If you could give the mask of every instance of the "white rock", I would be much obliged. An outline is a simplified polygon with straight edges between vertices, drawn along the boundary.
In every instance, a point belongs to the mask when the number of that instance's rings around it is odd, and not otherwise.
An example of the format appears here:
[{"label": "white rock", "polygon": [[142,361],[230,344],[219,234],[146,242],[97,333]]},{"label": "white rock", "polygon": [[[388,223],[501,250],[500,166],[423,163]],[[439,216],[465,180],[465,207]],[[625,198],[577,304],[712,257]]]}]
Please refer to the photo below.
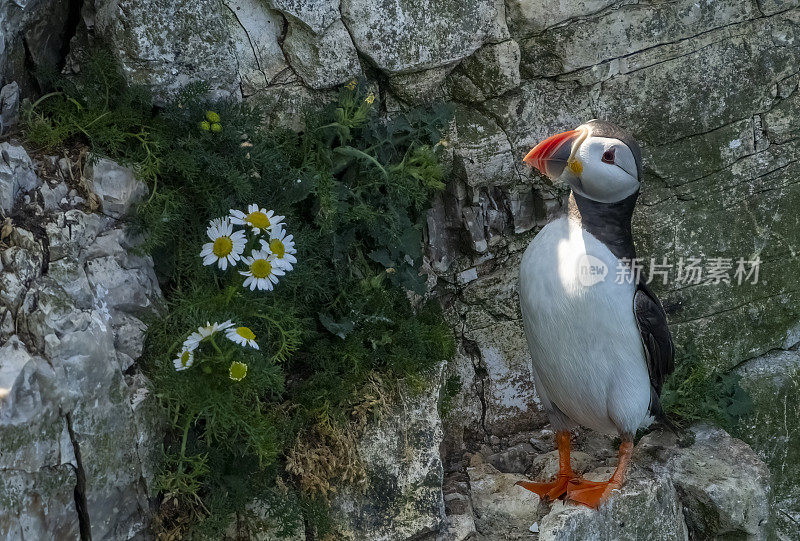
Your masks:
[{"label": "white rock", "polygon": [[99,196],[103,213],[115,218],[119,218],[128,213],[132,205],[139,201],[149,191],[144,183],[137,179],[132,168],[123,166],[106,158],[98,158],[96,162],[89,165],[86,170],[86,178],[91,184],[92,191]]},{"label": "white rock", "polygon": [[292,67],[307,85],[315,89],[329,88],[346,82],[362,73],[357,53],[349,34],[341,20],[337,19],[323,31],[317,34],[303,25],[296,23],[290,24],[284,43],[284,50]]},{"label": "white rock", "polygon": [[24,148],[20,146],[14,146],[7,142],[2,142],[0,146],[0,179],[0,208],[6,213],[10,212],[14,203],[22,193],[35,189],[40,182],[36,175],[30,158]]}]

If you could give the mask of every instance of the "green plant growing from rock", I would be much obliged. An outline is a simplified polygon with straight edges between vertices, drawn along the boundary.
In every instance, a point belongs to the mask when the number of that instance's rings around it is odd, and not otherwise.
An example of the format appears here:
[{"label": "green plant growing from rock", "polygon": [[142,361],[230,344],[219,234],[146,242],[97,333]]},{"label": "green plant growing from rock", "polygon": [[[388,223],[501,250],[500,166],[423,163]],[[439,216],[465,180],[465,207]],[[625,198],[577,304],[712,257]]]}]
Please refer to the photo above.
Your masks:
[{"label": "green plant growing from rock", "polygon": [[752,401],[739,383],[742,377],[735,373],[725,373],[714,369],[701,359],[693,345],[689,344],[679,348],[676,357],[676,368],[664,384],[661,399],[663,408],[669,418],[679,426],[684,426],[699,421],[710,421],[730,431],[736,427],[742,417],[750,413],[752,406]]},{"label": "green plant growing from rock", "polygon": [[[438,159],[438,146],[451,113],[445,106],[416,110],[387,119],[378,116],[376,94],[361,81],[343,88],[337,101],[307,114],[304,132],[265,128],[260,108],[227,101],[208,102],[204,85],[190,85],[162,109],[154,109],[139,90],[126,88],[101,54],[74,81],[56,81],[53,93],[28,108],[25,130],[32,143],[51,150],[78,142],[88,144],[93,152],[132,165],[151,190],[130,226],[144,235],[140,250],[152,254],[167,305],[161,315],[150,320],[141,366],[173,427],[164,441],[164,459],[158,479],[161,507],[155,526],[166,535],[198,534],[218,538],[236,514],[241,520],[257,519],[253,506],[261,501],[270,524],[286,534],[303,521],[321,537],[330,526],[325,511],[328,488],[342,476],[358,482],[358,460],[354,443],[369,416],[378,415],[400,381],[419,387],[439,362],[453,356],[453,339],[436,303],[410,302],[408,292],[425,293],[425,281],[419,274],[422,257],[422,217],[433,193],[444,186],[446,174]],[[204,261],[214,249],[208,221],[241,211],[246,229],[250,205],[280,213],[296,250],[291,268],[266,290],[256,281],[263,273],[256,251],[280,253],[271,233],[223,271],[220,253],[207,266]],[[259,349],[225,339],[224,329],[201,339],[188,354],[189,332],[210,322],[229,322],[248,327],[242,338],[255,340]],[[317,480],[303,475],[303,469],[287,467],[286,456],[319,474]],[[323,445],[330,455],[323,465],[313,451]]]}]

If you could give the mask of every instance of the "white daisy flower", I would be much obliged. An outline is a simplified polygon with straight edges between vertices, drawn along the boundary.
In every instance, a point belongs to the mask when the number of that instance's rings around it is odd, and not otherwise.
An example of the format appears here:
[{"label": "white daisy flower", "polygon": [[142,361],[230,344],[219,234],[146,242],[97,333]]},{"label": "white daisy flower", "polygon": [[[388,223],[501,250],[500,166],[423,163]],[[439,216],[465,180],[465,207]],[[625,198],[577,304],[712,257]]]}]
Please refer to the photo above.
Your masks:
[{"label": "white daisy flower", "polygon": [[239,271],[240,274],[247,277],[244,281],[243,287],[248,287],[252,290],[273,290],[274,284],[278,284],[278,276],[284,275],[285,271],[276,264],[271,258],[270,254],[265,251],[255,251],[255,249],[249,257],[245,257],[241,260],[249,269],[245,271]]},{"label": "white daisy flower", "polygon": [[207,229],[207,233],[212,242],[204,244],[199,256],[203,257],[203,265],[209,265],[216,262],[221,270],[226,270],[229,263],[234,266],[240,258],[246,244],[246,237],[244,231],[239,231],[233,232],[233,227],[228,217],[213,219]]},{"label": "white daisy flower", "polygon": [[297,261],[295,255],[297,251],[294,244],[293,235],[287,235],[282,225],[271,230],[269,240],[261,239],[262,249],[269,252],[278,266],[286,270],[292,270],[293,266]]},{"label": "white daisy flower", "polygon": [[224,332],[227,338],[235,343],[242,345],[246,345],[258,350],[259,347],[255,340],[256,336],[250,328],[242,326],[240,327],[233,327],[229,328]]},{"label": "white daisy flower", "polygon": [[204,337],[198,332],[192,332],[183,343],[183,349],[189,349],[193,350],[197,348]]},{"label": "white daisy flower", "polygon": [[213,335],[215,333],[229,328],[233,326],[233,323],[229,320],[222,323],[211,323],[207,322],[206,326],[198,327],[198,331],[197,334],[201,335],[201,340]]},{"label": "white daisy flower", "polygon": [[268,230],[277,225],[284,219],[284,216],[277,216],[274,211],[261,208],[256,204],[249,204],[247,214],[239,210],[230,209],[230,220],[233,224],[250,226],[254,233],[258,234]]},{"label": "white daisy flower", "polygon": [[228,263],[234,265],[241,259],[247,239],[243,231],[233,231],[233,226],[227,216],[223,218],[217,218],[211,221],[206,232],[211,241],[203,245],[200,255],[203,259],[203,265],[210,265],[216,262],[220,269],[224,270],[228,268]]},{"label": "white daisy flower", "polygon": [[194,349],[187,349],[185,346],[181,351],[179,355],[173,360],[174,366],[176,371],[182,371],[187,369],[191,367],[194,361]]}]

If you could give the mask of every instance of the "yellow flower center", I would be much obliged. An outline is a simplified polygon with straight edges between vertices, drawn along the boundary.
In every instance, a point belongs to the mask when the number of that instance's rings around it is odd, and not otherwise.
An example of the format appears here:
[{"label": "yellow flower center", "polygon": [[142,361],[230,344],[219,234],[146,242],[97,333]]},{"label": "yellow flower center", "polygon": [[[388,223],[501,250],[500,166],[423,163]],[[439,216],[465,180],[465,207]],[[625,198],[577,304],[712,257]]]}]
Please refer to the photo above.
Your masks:
[{"label": "yellow flower center", "polygon": [[243,363],[235,361],[230,366],[229,371],[229,375],[232,380],[238,381],[242,379],[246,376],[247,372],[247,365]]},{"label": "yellow flower center", "polygon": [[184,367],[186,367],[190,359],[190,351],[186,350],[182,352],[180,359],[181,365]]},{"label": "yellow flower center", "polygon": [[255,335],[250,328],[246,327],[239,327],[236,329],[236,333],[240,336],[247,340],[253,340],[255,339]]},{"label": "yellow flower center", "polygon": [[245,221],[255,228],[264,229],[270,226],[270,221],[266,214],[260,211],[256,211],[251,213],[247,216]]},{"label": "yellow flower center", "polygon": [[271,273],[272,267],[269,261],[262,259],[256,259],[250,266],[250,271],[252,275],[256,278],[264,278],[268,277]]},{"label": "yellow flower center", "polygon": [[226,236],[222,236],[214,241],[212,249],[213,254],[219,258],[225,257],[231,253],[233,248],[233,244],[231,239]]},{"label": "yellow flower center", "polygon": [[270,250],[274,254],[279,258],[283,258],[285,253],[285,247],[282,241],[278,239],[272,239],[269,244]]}]

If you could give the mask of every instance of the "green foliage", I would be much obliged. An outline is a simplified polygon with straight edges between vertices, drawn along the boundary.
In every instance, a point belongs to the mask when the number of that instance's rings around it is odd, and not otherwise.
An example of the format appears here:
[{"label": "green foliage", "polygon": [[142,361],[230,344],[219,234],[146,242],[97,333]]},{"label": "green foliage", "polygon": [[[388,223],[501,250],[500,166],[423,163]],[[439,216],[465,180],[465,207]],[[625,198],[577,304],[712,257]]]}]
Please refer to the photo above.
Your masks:
[{"label": "green foliage", "polygon": [[662,406],[667,416],[679,425],[687,425],[696,421],[711,421],[730,431],[736,426],[740,419],[751,411],[752,403],[749,396],[739,384],[741,377],[734,373],[725,374],[709,367],[707,362],[700,358],[695,348],[690,345],[678,351],[675,370],[664,384],[661,397]]},{"label": "green foliage", "polygon": [[81,74],[75,79],[50,77],[51,90],[23,110],[26,139],[34,145],[51,152],[71,142],[78,140],[87,144],[96,152],[112,156],[122,163],[135,166],[140,177],[152,181],[160,168],[159,157],[164,142],[151,124],[152,118],[151,97],[142,88],[127,88],[110,54],[99,53],[87,59],[83,64]]},{"label": "green foliage", "polygon": [[[96,57],[78,80],[56,82],[54,92],[39,100],[25,113],[28,139],[49,149],[78,142],[89,144],[93,151],[133,165],[150,186],[151,196],[139,206],[133,227],[147,239],[139,249],[152,254],[168,309],[150,321],[142,364],[174,428],[166,437],[159,486],[164,499],[160,528],[174,536],[191,531],[218,538],[234,512],[245,516],[245,506],[255,498],[267,501],[275,523],[288,523],[276,501],[298,501],[283,511],[303,515],[302,520],[321,536],[328,529],[322,486],[343,475],[342,464],[358,467],[350,455],[358,427],[401,379],[413,387],[423,385],[438,362],[453,356],[454,340],[436,302],[413,306],[406,291],[423,293],[426,285],[420,275],[423,214],[434,191],[443,187],[446,174],[436,156],[450,112],[443,106],[382,119],[363,83],[341,91],[338,101],[308,114],[303,133],[264,128],[264,115],[257,107],[224,101],[208,102],[206,86],[188,85],[173,102],[157,112],[140,91],[126,88],[103,55]],[[272,292],[244,290],[239,273],[203,265],[199,255],[210,219],[227,215],[230,209],[244,210],[252,202],[281,214],[296,242],[298,261]],[[207,322],[228,320],[254,330],[260,350],[233,346],[219,333],[217,342],[203,341],[197,354],[205,360],[177,373],[172,364],[188,334]],[[321,479],[302,479],[302,470],[286,471],[286,457],[313,467],[321,441],[330,443]],[[227,371],[232,360],[248,364],[247,377],[233,382]]]}]

